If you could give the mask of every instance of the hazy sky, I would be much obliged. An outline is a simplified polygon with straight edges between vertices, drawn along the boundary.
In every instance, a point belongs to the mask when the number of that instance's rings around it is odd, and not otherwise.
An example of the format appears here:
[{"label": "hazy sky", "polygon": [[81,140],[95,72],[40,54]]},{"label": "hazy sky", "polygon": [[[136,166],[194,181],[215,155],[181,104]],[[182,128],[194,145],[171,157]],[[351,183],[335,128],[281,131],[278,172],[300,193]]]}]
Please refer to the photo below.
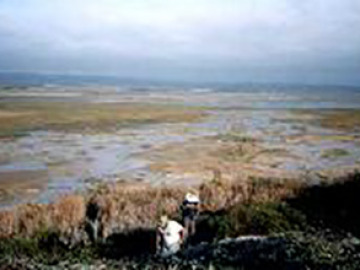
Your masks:
[{"label": "hazy sky", "polygon": [[0,70],[28,71],[58,73],[105,74],[136,78],[141,78],[214,81],[242,81],[257,82],[272,81],[287,82],[360,84],[360,0],[162,0],[96,0],[0,0]]}]

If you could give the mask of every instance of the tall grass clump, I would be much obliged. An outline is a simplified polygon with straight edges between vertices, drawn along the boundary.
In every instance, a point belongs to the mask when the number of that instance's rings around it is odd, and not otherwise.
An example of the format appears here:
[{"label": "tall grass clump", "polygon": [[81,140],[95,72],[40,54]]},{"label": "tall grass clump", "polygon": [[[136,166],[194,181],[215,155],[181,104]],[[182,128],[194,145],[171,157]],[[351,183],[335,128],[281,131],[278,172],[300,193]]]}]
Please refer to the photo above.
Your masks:
[{"label": "tall grass clump", "polygon": [[215,171],[213,179],[200,185],[199,189],[200,197],[203,203],[203,210],[214,211],[222,209],[226,209],[236,204],[243,203],[253,203],[278,201],[286,197],[294,196],[302,188],[303,184],[298,181],[288,179],[256,178],[252,178],[245,180],[234,181],[223,179],[221,175],[221,171]]},{"label": "tall grass clump", "polygon": [[[64,236],[72,238],[79,234],[84,228],[89,219],[97,219],[101,237],[105,238],[114,231],[122,231],[134,228],[153,228],[161,215],[165,214],[175,219],[179,219],[179,207],[185,195],[190,189],[184,186],[172,187],[156,187],[144,184],[119,183],[113,185],[103,185],[85,195],[71,195],[63,196],[55,202],[47,205],[39,204],[26,204],[18,206],[13,210],[0,213],[1,234],[4,238],[12,236],[31,237],[42,231],[52,231]],[[237,204],[245,204],[275,201],[295,193],[301,186],[289,180],[259,179],[252,179],[248,181],[231,181],[222,179],[220,172],[211,180],[191,189],[198,193],[203,203],[201,211],[217,211],[223,209],[228,209]],[[96,205],[98,212],[94,217],[90,216],[89,205]]]},{"label": "tall grass clump", "polygon": [[54,203],[46,205],[47,204],[26,204],[20,205],[11,210],[0,212],[0,237],[6,237],[17,236],[27,238],[34,237],[38,232],[51,231],[58,232],[63,235],[70,235],[80,228],[85,219],[85,200],[83,196],[77,195],[68,195],[60,198]]}]

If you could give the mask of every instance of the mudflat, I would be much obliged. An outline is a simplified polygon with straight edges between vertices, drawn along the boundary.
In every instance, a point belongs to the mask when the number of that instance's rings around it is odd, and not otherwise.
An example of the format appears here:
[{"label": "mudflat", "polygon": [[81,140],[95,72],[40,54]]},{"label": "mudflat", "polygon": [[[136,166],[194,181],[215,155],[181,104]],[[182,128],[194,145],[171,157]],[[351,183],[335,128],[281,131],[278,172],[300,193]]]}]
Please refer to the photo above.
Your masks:
[{"label": "mudflat", "polygon": [[6,205],[10,201],[14,201],[31,200],[35,198],[39,195],[40,191],[44,189],[49,179],[47,172],[42,170],[36,171],[24,171],[10,171],[0,172],[0,203]]},{"label": "mudflat", "polygon": [[[152,88],[141,92],[124,91],[119,93],[112,91],[97,92],[79,87],[74,87],[65,91],[54,91],[49,96],[44,88],[39,87],[31,90],[0,91],[0,184],[3,190],[2,201],[11,204],[30,201],[49,202],[61,194],[84,190],[95,183],[122,180],[150,183],[152,185],[192,185],[206,181],[219,174],[226,179],[242,181],[254,177],[290,178],[305,181],[311,173],[313,181],[321,181],[335,175],[340,175],[358,168],[360,159],[359,108],[333,107],[324,108],[306,97],[294,97],[275,93],[272,99],[262,93],[222,92],[193,92],[189,90],[167,91]],[[9,194],[33,193],[33,197],[9,196]],[[296,107],[289,108],[289,104]]]}]

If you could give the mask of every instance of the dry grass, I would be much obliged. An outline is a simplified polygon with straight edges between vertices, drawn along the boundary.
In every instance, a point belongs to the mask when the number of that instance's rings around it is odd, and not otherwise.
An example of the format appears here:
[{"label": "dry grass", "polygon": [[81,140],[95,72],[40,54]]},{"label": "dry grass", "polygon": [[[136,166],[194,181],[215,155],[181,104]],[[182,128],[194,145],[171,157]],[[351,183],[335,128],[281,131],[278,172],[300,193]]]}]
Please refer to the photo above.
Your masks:
[{"label": "dry grass", "polygon": [[14,212],[12,211],[2,211],[4,212],[0,212],[0,238],[5,237],[12,236],[14,233],[15,223],[14,225],[15,219]]},{"label": "dry grass", "polygon": [[[185,187],[154,187],[143,184],[135,184],[119,183],[115,185],[105,185],[93,191],[85,197],[78,195],[69,195],[59,199],[56,203],[47,205],[32,204],[20,205],[13,210],[0,213],[1,237],[9,237],[15,235],[26,237],[31,237],[40,232],[49,231],[55,231],[66,236],[71,236],[77,231],[82,230],[86,221],[86,206],[90,201],[98,204],[101,210],[100,224],[102,229],[101,234],[104,238],[115,231],[124,231],[135,228],[155,228],[159,215],[166,214],[174,218],[179,217],[179,206],[189,188]],[[223,180],[220,173],[216,173],[214,179],[197,187],[200,197],[203,202],[202,210],[214,211],[230,207],[238,203],[257,202],[268,202],[280,199],[285,196],[289,196],[297,192],[302,184],[288,180],[280,181],[262,179],[242,182],[234,182]]]},{"label": "dry grass", "polygon": [[292,196],[298,192],[303,185],[298,181],[291,180],[263,179],[249,178],[251,179],[234,182],[230,180],[224,180],[221,176],[221,171],[217,171],[214,175],[214,179],[210,182],[203,183],[199,188],[200,194],[203,204],[202,206],[204,210],[214,211],[222,209],[226,209],[236,204],[243,203],[248,203],[271,202],[283,199],[281,198]]},{"label": "dry grass", "polygon": [[11,210],[0,212],[0,237],[7,237],[16,235],[26,237],[31,237],[37,233],[47,231],[56,231],[63,235],[71,235],[76,230],[81,227],[85,219],[85,206],[86,208],[84,197],[77,195],[70,195],[60,198],[56,203],[47,205],[43,204],[28,204],[20,205]]},{"label": "dry grass", "polygon": [[110,231],[115,228],[119,230],[124,230],[136,227],[150,228],[156,225],[157,218],[162,214],[167,214],[171,216],[177,213],[178,207],[184,196],[186,191],[186,188],[176,187],[170,188],[166,187],[160,188],[152,187],[142,184],[119,184],[115,186],[105,186],[95,192],[95,194],[91,195],[91,200],[96,200],[102,209],[101,225],[102,225],[105,231]]},{"label": "dry grass", "polygon": [[51,221],[56,229],[58,231],[63,234],[72,234],[81,225],[84,220],[86,207],[84,197],[77,195],[71,196],[66,196],[61,199],[55,204],[50,206],[51,217]]},{"label": "dry grass", "polygon": [[206,114],[199,108],[149,104],[102,103],[91,103],[69,102],[65,103],[57,102],[48,103],[42,102],[16,102],[8,103],[0,103],[0,135],[7,136],[19,134],[27,131],[37,129],[55,129],[83,131],[92,132],[107,131],[115,129],[121,125],[145,123],[172,122],[190,122],[197,121]]},{"label": "dry grass", "polygon": [[15,213],[15,227],[13,230],[17,235],[26,236],[33,236],[35,233],[49,229],[51,226],[51,214],[49,206],[45,205],[35,204],[28,204],[24,205],[20,205],[16,208]]}]

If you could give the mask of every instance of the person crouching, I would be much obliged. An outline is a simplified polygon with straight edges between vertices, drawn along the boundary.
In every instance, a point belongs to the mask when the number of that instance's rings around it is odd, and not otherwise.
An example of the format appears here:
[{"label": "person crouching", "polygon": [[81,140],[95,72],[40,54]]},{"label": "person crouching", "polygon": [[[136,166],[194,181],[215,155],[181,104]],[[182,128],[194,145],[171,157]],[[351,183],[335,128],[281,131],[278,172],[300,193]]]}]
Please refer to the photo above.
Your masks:
[{"label": "person crouching", "polygon": [[173,220],[169,220],[167,216],[161,216],[158,226],[157,231],[157,237],[156,241],[157,251],[157,255],[164,257],[170,256],[175,254],[180,251],[183,240],[184,232],[184,227],[177,222]]}]

